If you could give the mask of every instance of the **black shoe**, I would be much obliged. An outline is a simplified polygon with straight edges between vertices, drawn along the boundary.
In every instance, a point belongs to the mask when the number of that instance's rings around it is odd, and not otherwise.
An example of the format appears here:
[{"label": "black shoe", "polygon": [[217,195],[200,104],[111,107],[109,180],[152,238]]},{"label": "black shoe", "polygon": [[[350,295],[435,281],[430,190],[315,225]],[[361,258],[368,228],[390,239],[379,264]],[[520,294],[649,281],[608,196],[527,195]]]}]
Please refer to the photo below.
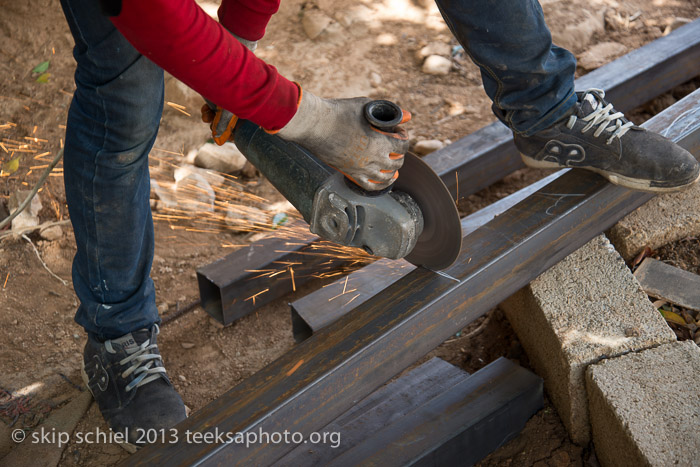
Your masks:
[{"label": "black shoe", "polygon": [[168,436],[167,430],[186,418],[184,403],[175,390],[167,376],[157,347],[156,336],[160,330],[156,324],[150,330],[144,329],[102,343],[89,336],[84,352],[83,379],[95,399],[104,418],[113,431],[127,437],[126,442],[120,444],[127,450],[133,453],[149,435],[161,440],[161,435]]},{"label": "black shoe", "polygon": [[688,187],[700,179],[700,165],[694,156],[666,138],[636,126],[604,100],[604,92],[596,88],[578,94],[578,101],[571,113],[550,128],[528,137],[515,135],[514,140],[526,165],[537,168],[551,168],[574,167],[587,169],[599,173],[612,183],[633,189],[654,192],[676,191]]}]

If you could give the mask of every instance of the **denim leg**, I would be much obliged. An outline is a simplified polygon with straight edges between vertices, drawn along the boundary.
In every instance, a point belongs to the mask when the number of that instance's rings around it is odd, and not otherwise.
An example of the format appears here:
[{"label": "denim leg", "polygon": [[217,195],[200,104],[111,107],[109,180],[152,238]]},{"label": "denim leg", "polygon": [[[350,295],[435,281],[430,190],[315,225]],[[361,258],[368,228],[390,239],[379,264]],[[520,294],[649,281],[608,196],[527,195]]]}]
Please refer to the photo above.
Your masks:
[{"label": "denim leg", "polygon": [[74,319],[88,331],[101,339],[115,338],[159,321],[155,300],[155,289],[150,273],[154,249],[154,233],[149,201],[150,185],[148,155],[156,137],[163,106],[163,71],[136,51],[100,11],[96,0],[60,0],[75,42],[74,55],[77,65],[75,76],[76,90],[68,114],[64,159],[64,172],[66,195],[77,246],[72,275],[75,291],[81,303]]},{"label": "denim leg", "polygon": [[551,35],[545,23],[542,10],[537,0],[435,0],[442,14],[452,32],[481,70],[483,84],[486,92],[493,102],[493,109],[498,118],[516,133],[526,136],[547,128],[564,116],[576,101],[574,86],[575,58],[570,52],[551,43]]}]

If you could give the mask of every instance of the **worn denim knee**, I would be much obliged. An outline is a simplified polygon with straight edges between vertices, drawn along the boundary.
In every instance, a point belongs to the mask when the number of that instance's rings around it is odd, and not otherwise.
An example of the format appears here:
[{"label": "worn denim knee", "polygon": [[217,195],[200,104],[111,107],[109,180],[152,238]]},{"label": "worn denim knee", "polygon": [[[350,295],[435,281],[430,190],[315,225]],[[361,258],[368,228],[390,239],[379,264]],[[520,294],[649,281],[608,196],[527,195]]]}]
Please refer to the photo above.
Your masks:
[{"label": "worn denim knee", "polygon": [[453,33],[476,64],[480,67],[485,91],[493,102],[493,109],[498,118],[515,132],[527,136],[550,126],[565,115],[576,102],[574,87],[575,58],[570,52],[552,44],[551,35],[545,23],[541,7],[536,0],[436,0],[443,17]]},{"label": "worn denim knee", "polygon": [[163,71],[133,48],[106,17],[101,16],[97,2],[93,0],[62,0],[61,4],[75,41],[74,56],[77,63],[75,78],[77,88],[69,112],[66,133],[64,171],[67,201],[76,239],[77,251],[73,264],[73,282],[80,304],[75,320],[88,331],[101,338],[113,338],[150,325],[158,321],[154,287],[150,274],[154,245],[153,226],[149,202],[150,186],[148,155],[156,137],[163,104]]}]

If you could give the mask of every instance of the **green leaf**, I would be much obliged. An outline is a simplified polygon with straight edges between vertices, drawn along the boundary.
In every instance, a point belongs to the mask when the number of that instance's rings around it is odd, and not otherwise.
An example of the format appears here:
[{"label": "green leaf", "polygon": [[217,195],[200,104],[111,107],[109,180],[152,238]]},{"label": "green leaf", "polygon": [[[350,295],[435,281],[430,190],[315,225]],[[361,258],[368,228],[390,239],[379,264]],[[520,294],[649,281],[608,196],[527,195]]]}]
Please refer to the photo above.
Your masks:
[{"label": "green leaf", "polygon": [[47,60],[37,65],[32,71],[32,73],[43,73],[47,71],[49,67],[50,63],[51,62]]},{"label": "green leaf", "polygon": [[18,170],[19,166],[19,161],[20,157],[16,157],[16,158],[4,163],[2,168],[3,172],[10,174],[11,174]]},{"label": "green leaf", "polygon": [[52,75],[49,73],[42,73],[36,80],[36,82],[41,83],[48,83],[49,77]]}]

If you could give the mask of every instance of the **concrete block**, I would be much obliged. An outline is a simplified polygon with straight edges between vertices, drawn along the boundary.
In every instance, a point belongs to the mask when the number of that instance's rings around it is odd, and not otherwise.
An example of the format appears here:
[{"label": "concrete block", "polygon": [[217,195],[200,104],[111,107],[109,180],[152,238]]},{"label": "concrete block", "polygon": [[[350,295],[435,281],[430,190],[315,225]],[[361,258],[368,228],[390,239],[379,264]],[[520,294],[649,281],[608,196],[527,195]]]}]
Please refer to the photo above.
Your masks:
[{"label": "concrete block", "polygon": [[688,189],[680,192],[661,195],[654,198],[621,220],[611,228],[608,234],[610,239],[625,260],[633,259],[646,245],[653,249],[689,236],[700,235],[700,184],[696,184]]},{"label": "concrete block", "polygon": [[586,384],[589,397],[593,438],[597,457],[603,466],[662,466],[675,465],[700,466],[700,387],[698,383],[700,372],[700,348],[690,340],[663,345],[656,348],[611,359],[589,366],[586,375]]},{"label": "concrete block", "polygon": [[544,378],[546,388],[573,442],[584,446],[591,440],[587,398],[584,384],[585,370],[588,365],[602,359],[675,341],[675,336],[658,312],[652,305],[636,280],[605,236],[598,236],[546,272],[501,304],[537,373]]}]

